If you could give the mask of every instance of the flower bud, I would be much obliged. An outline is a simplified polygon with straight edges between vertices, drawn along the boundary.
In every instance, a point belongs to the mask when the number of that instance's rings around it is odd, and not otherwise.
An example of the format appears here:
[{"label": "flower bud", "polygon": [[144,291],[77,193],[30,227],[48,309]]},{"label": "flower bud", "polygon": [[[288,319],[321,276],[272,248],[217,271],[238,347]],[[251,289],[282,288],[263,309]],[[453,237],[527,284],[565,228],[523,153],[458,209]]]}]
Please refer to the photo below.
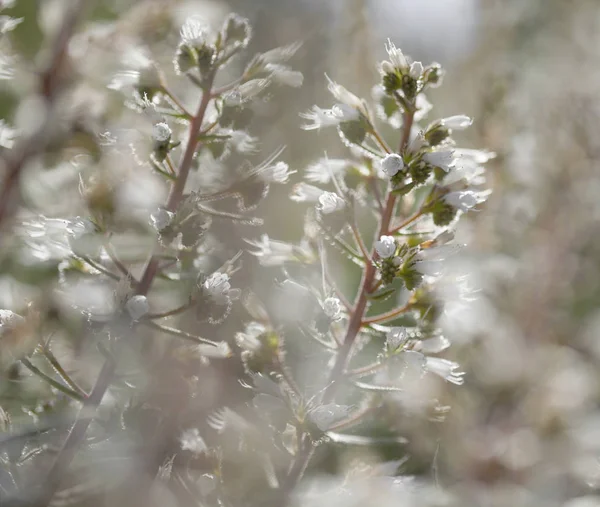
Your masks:
[{"label": "flower bud", "polygon": [[149,304],[145,295],[135,295],[128,300],[125,307],[130,317],[133,321],[138,321],[149,312]]},{"label": "flower bud", "polygon": [[392,236],[381,236],[380,240],[379,240],[374,243],[374,247],[378,255],[382,258],[390,258],[395,254],[397,247],[395,240]]},{"label": "flower bud", "polygon": [[403,159],[400,155],[396,154],[387,154],[381,162],[382,169],[387,176],[392,177],[394,176],[404,168],[404,163]]}]

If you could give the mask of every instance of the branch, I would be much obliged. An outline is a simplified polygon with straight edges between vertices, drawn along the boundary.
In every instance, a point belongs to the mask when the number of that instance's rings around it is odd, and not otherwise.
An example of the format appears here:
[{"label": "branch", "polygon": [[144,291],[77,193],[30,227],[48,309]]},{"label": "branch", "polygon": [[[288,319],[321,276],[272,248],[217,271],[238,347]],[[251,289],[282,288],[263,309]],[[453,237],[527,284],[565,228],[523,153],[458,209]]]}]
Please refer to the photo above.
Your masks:
[{"label": "branch", "polygon": [[0,192],[0,227],[10,218],[14,212],[13,194],[19,185],[21,172],[27,164],[29,160],[44,150],[49,140],[47,135],[54,123],[55,103],[60,91],[60,81],[61,73],[67,54],[67,48],[75,29],[83,14],[84,8],[93,3],[85,0],[77,0],[66,14],[63,24],[54,43],[49,61],[41,73],[39,79],[40,92],[45,99],[47,111],[38,128],[27,138],[22,140],[13,150],[9,151],[2,163],[4,171],[3,183]]}]

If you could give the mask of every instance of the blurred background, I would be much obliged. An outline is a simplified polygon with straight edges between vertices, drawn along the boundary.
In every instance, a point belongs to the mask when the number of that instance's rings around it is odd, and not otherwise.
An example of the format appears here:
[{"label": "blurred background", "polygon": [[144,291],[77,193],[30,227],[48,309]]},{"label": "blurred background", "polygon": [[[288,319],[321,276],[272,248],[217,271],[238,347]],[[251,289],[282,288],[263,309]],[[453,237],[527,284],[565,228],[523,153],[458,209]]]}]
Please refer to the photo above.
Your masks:
[{"label": "blurred background", "polygon": [[[190,15],[199,15],[218,25],[231,10],[249,18],[255,30],[249,54],[300,41],[304,42],[291,64],[304,73],[304,87],[278,90],[273,100],[264,104],[252,133],[261,139],[261,157],[286,144],[282,157],[301,178],[304,167],[326,155],[333,158],[348,155],[334,132],[313,133],[301,130],[299,114],[314,105],[329,105],[325,74],[367,99],[378,80],[377,64],[385,57],[384,43],[388,37],[415,60],[440,62],[447,72],[444,84],[428,97],[434,106],[429,119],[464,113],[474,118],[474,125],[457,139],[464,146],[491,150],[498,155],[488,166],[488,183],[494,192],[483,207],[463,218],[457,235],[469,246],[455,268],[466,275],[474,301],[450,300],[443,321],[444,331],[453,343],[450,353],[466,373],[463,387],[440,383],[435,394],[442,404],[452,407],[442,423],[398,411],[393,423],[407,439],[411,458],[404,467],[406,473],[433,480],[458,498],[457,505],[590,507],[600,505],[600,171],[600,3],[596,0],[174,0],[103,0],[90,3],[86,18],[70,48],[70,69],[64,79],[79,79],[64,107],[75,109],[80,127],[72,145],[27,166],[21,189],[28,206],[47,216],[74,216],[83,212],[72,169],[84,147],[91,157],[95,151],[88,133],[115,129],[132,113],[122,107],[122,97],[105,89],[122,64],[123,48],[133,43],[147,46],[155,59],[169,69],[180,24]],[[11,49],[24,66],[44,57],[44,44],[60,22],[67,1],[19,0],[6,13],[25,19],[11,34]],[[42,298],[50,271],[36,258],[4,261],[0,267],[0,307],[23,312],[25,301]],[[270,236],[295,242],[303,229],[303,207],[288,203],[289,187],[277,187],[258,210]],[[20,100],[33,84],[26,74],[1,83],[0,116],[26,130],[35,120],[36,104]],[[44,397],[33,391],[26,410],[10,402],[11,388],[5,381],[1,405],[17,420],[35,420]],[[358,453],[341,449],[333,462],[323,457],[315,468],[340,472]],[[141,195],[127,197],[121,206],[128,207],[131,199],[163,201],[163,195],[148,181]],[[349,295],[358,274],[341,262],[336,272],[347,275],[341,285]],[[227,228],[218,240],[236,243]],[[188,100],[184,83],[172,85]]]}]

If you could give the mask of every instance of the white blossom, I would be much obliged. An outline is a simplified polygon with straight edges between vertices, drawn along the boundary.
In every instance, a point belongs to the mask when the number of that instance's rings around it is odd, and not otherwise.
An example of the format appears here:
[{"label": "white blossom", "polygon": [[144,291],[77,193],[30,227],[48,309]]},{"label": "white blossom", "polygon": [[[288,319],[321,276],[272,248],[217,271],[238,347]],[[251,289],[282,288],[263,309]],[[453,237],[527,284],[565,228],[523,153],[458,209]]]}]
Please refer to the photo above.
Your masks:
[{"label": "white blossom", "polygon": [[343,159],[331,159],[324,157],[307,167],[304,172],[304,176],[306,180],[316,183],[326,184],[330,182],[332,177],[336,177],[345,171],[350,165],[350,161]]},{"label": "white blossom", "polygon": [[305,113],[300,113],[301,117],[312,122],[302,125],[303,130],[318,130],[322,127],[337,126],[340,122],[339,118],[334,113],[331,109],[323,109],[318,106],[314,105],[311,110]]},{"label": "white blossom", "polygon": [[283,65],[268,63],[265,67],[266,71],[270,72],[273,79],[278,83],[296,88],[302,86],[304,77],[302,73],[298,71],[294,71],[288,67]]},{"label": "white blossom", "polygon": [[403,159],[400,155],[392,153],[385,156],[381,163],[381,167],[384,172],[388,177],[392,177],[402,170],[404,167],[404,163]]},{"label": "white blossom", "polygon": [[206,41],[206,39],[209,28],[206,22],[197,16],[194,16],[187,19],[182,26],[180,32],[181,42],[194,47],[201,47]]},{"label": "white blossom", "polygon": [[426,357],[426,370],[437,375],[449,382],[453,383],[457,385],[462,385],[464,382],[463,376],[465,372],[455,371],[461,366],[457,363],[449,360],[436,357]]},{"label": "white blossom", "polygon": [[162,231],[171,224],[173,219],[175,215],[173,212],[168,211],[163,208],[160,208],[150,215],[150,219],[151,223],[156,230],[157,231]]},{"label": "white blossom", "polygon": [[181,435],[180,438],[181,449],[190,451],[195,454],[199,455],[205,453],[208,449],[207,445],[201,436],[197,428],[193,428],[184,431]]},{"label": "white blossom", "polygon": [[231,349],[227,343],[228,342],[220,342],[215,345],[207,344],[200,344],[195,347],[196,353],[201,356],[207,358],[227,358],[231,356]]},{"label": "white blossom", "polygon": [[154,125],[152,133],[152,137],[155,142],[162,143],[168,142],[171,138],[172,133],[171,129],[168,124],[164,122],[161,122]]},{"label": "white blossom", "polygon": [[388,38],[385,48],[392,65],[396,68],[400,70],[405,70],[408,66],[408,61],[407,59],[400,49],[398,49],[392,41]]},{"label": "white blossom", "polygon": [[436,354],[441,352],[447,349],[450,345],[450,341],[446,338],[441,335],[421,341],[416,347],[416,350],[425,354]]},{"label": "white blossom", "polygon": [[392,327],[386,334],[386,344],[389,350],[396,350],[406,343],[408,336],[406,329],[403,327]]},{"label": "white blossom", "polygon": [[290,195],[290,199],[296,202],[318,202],[320,197],[325,191],[319,188],[309,184],[303,183],[296,184],[293,188],[292,194]]},{"label": "white blossom", "polygon": [[239,297],[240,293],[239,289],[232,289],[229,280],[229,276],[225,273],[215,272],[208,277],[204,282],[202,286],[205,291],[212,299],[216,304],[228,304],[231,299],[236,299]]},{"label": "white blossom", "polygon": [[467,128],[472,125],[473,119],[465,115],[457,115],[449,117],[440,120],[441,125],[447,128],[454,130],[463,130]]},{"label": "white blossom", "polygon": [[422,63],[420,61],[416,61],[411,64],[409,74],[412,78],[416,80],[420,78],[423,73],[424,68],[423,67]]},{"label": "white blossom", "polygon": [[264,181],[283,184],[289,182],[289,176],[295,173],[295,171],[290,171],[287,163],[280,161],[278,163],[272,164],[261,170],[259,174]]},{"label": "white blossom", "polygon": [[379,240],[374,243],[374,247],[378,255],[382,258],[390,258],[395,254],[397,246],[394,237],[383,235]]},{"label": "white blossom", "polygon": [[316,208],[324,214],[330,214],[336,211],[342,210],[345,206],[345,201],[336,194],[332,192],[323,192],[318,199],[319,203]]},{"label": "white blossom", "polygon": [[438,167],[448,173],[455,163],[454,152],[450,150],[439,150],[441,151],[436,151],[425,154],[423,158],[425,161],[435,167]]},{"label": "white blossom", "polygon": [[138,321],[148,313],[150,308],[146,296],[142,295],[134,295],[126,302],[125,307],[131,319],[135,321]]},{"label": "white blossom", "polygon": [[363,105],[363,101],[344,87],[341,85],[333,81],[326,75],[328,82],[328,89],[338,102],[339,101],[342,105],[349,106],[355,109],[361,109]]},{"label": "white blossom", "polygon": [[472,208],[479,203],[484,202],[490,192],[478,192],[471,190],[459,191],[451,192],[443,196],[444,201],[453,207],[464,212],[465,212]]},{"label": "white blossom", "polygon": [[326,316],[330,318],[331,320],[335,321],[339,320],[342,316],[342,308],[341,303],[339,299],[335,297],[330,297],[325,299],[323,303],[323,310]]},{"label": "white blossom", "polygon": [[270,239],[267,234],[263,234],[259,240],[244,240],[250,245],[257,248],[256,250],[248,252],[259,259],[259,263],[263,266],[279,266],[290,260],[294,259],[296,247],[289,243]]},{"label": "white blossom", "polygon": [[266,332],[266,327],[262,324],[258,322],[251,322],[246,325],[244,332],[237,332],[235,336],[235,341],[238,347],[246,351],[257,352],[262,346],[262,344],[258,337]]}]

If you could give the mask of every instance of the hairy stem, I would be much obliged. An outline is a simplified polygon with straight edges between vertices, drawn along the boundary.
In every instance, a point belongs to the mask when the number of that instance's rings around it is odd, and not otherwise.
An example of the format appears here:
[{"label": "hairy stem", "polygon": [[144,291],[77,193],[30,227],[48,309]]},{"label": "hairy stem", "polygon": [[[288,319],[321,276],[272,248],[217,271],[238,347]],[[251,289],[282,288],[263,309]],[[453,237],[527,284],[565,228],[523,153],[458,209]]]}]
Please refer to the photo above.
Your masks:
[{"label": "hairy stem", "polygon": [[[108,356],[102,368],[90,395],[85,401],[76,421],[55,460],[47,476],[40,500],[35,503],[36,507],[47,507],[60,486],[64,473],[69,466],[84,438],[91,420],[89,413],[97,409],[113,379],[116,367],[114,358]],[[180,163],[177,178],[172,187],[167,202],[166,209],[170,211],[176,211],[183,197],[184,190],[199,143],[198,137],[211,96],[211,90],[214,77],[214,72],[207,81],[202,90],[202,97],[196,114],[190,123],[188,144]],[[137,288],[137,293],[143,295],[147,294],[158,272],[160,256],[153,254],[146,267]]]},{"label": "hairy stem", "polygon": [[[333,367],[330,374],[328,385],[324,392],[323,403],[328,403],[332,402],[343,379],[354,343],[364,323],[363,319],[368,305],[368,296],[374,283],[377,270],[371,262],[367,262],[362,278],[357,302],[351,316],[343,343],[339,350]],[[306,434],[302,440],[304,441],[282,488],[282,497],[286,500],[301,478],[312,456],[314,449],[312,445],[308,446],[306,442],[310,437]],[[396,197],[389,188],[378,230],[377,237],[388,234],[391,222],[396,206]],[[404,128],[399,147],[399,153],[403,152],[407,147],[410,137],[410,133],[414,119],[414,110],[407,108],[404,117]],[[370,258],[375,255],[374,248]]]}]

